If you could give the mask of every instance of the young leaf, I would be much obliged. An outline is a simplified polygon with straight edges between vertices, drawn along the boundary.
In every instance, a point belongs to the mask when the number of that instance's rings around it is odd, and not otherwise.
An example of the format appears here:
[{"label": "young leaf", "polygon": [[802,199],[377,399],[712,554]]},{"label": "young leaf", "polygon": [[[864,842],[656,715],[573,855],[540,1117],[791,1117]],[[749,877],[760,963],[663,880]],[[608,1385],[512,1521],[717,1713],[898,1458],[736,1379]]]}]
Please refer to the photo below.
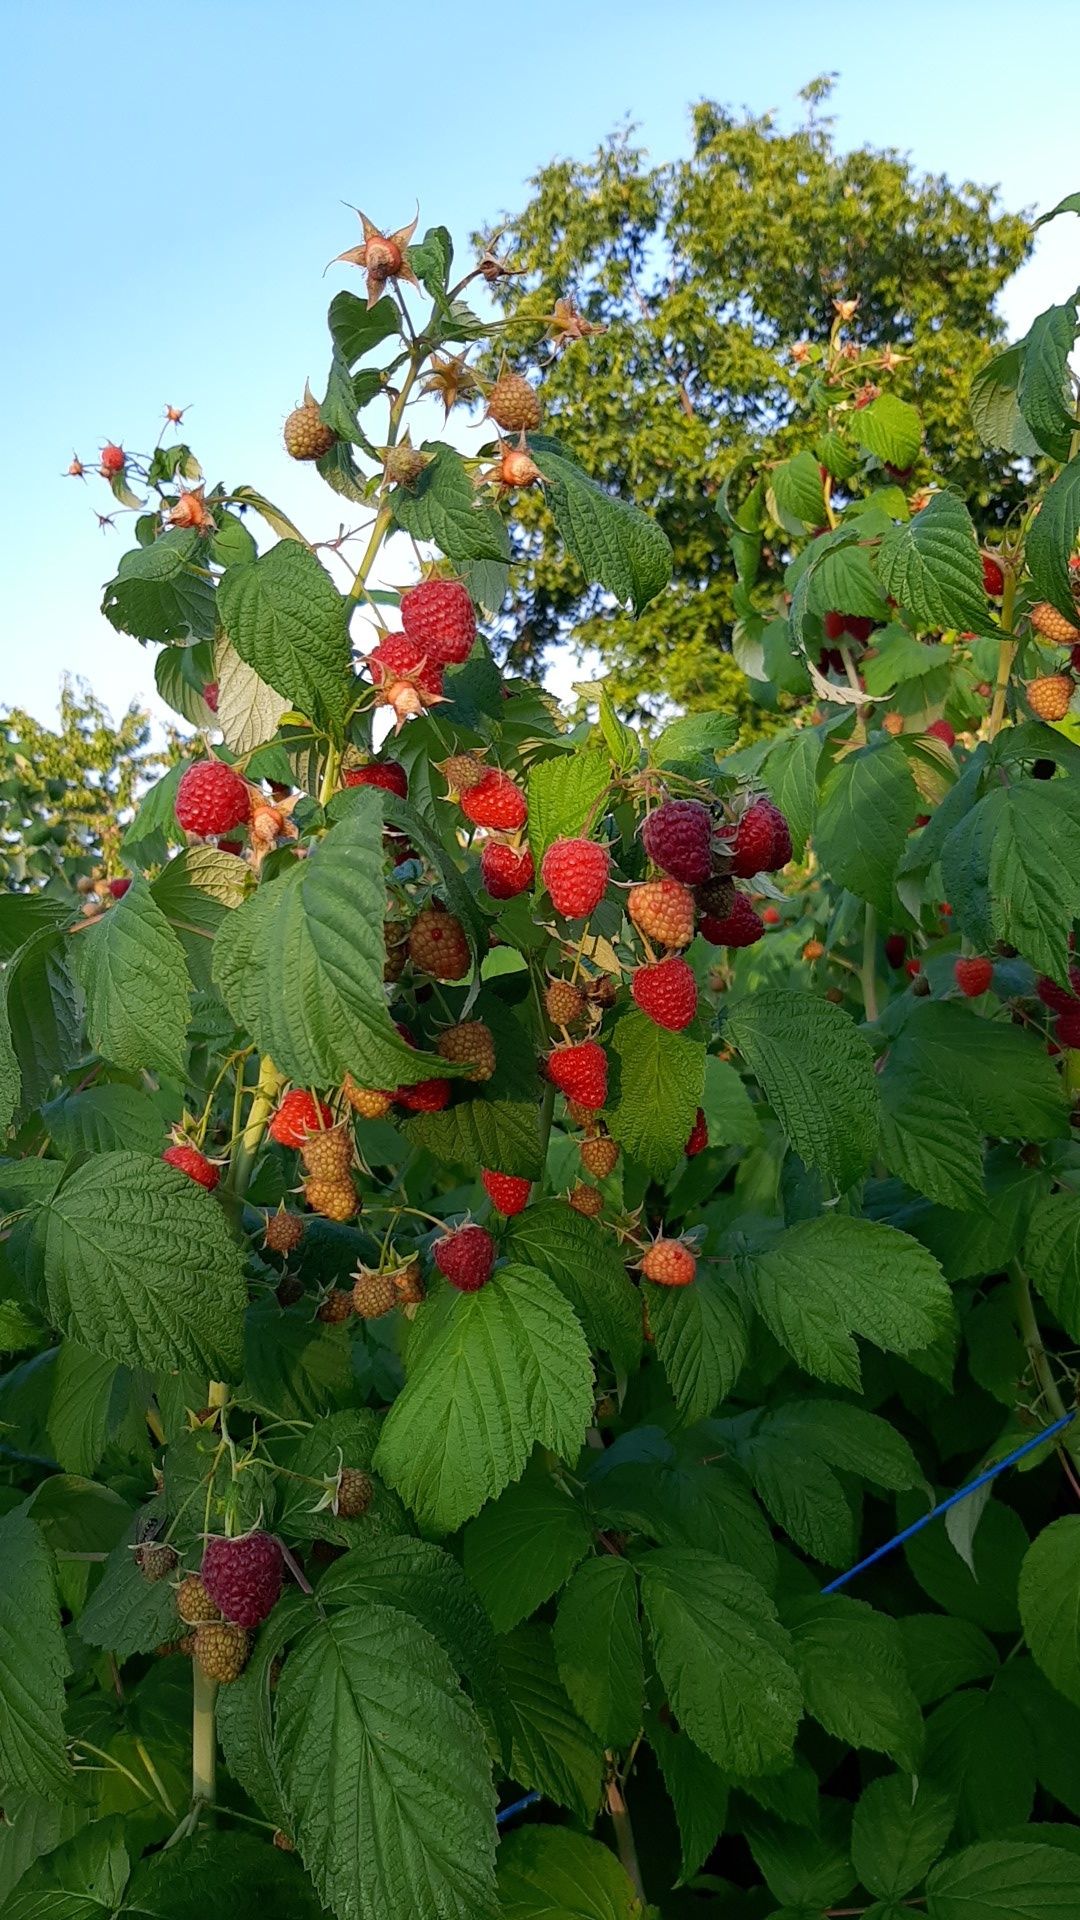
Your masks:
[{"label": "young leaf", "polygon": [[895,1622],[862,1602],[838,1595],[804,1599],[788,1609],[785,1617],[791,1636],[794,1663],[805,1691],[807,1711],[844,1744],[886,1753],[910,1772],[917,1772],[922,1743],[922,1718],[907,1677],[902,1648]]},{"label": "young leaf", "polygon": [[400,323],[398,311],[393,300],[386,294],[371,307],[351,292],[343,291],[334,296],[328,311],[328,326],[334,345],[350,368],[388,337],[397,332]]},{"label": "young leaf", "polygon": [[911,466],[917,459],[922,440],[921,420],[915,408],[891,393],[885,392],[867,406],[852,413],[849,418],[850,429],[859,445],[889,465],[903,469]]},{"label": "young leaf", "polygon": [[[420,1920],[477,1920],[494,1914],[495,1803],[481,1728],[441,1648],[419,1625],[397,1610],[371,1602],[334,1613],[308,1629],[289,1652],[278,1687],[274,1719],[274,1753],[296,1843],[322,1899],[344,1920],[383,1920],[389,1899]],[[443,1764],[432,1766],[432,1752],[441,1753]]]},{"label": "young leaf", "polygon": [[703,1044],[683,1033],[669,1032],[635,1006],[623,1014],[614,1028],[609,1057],[614,1074],[607,1112],[610,1131],[623,1148],[657,1177],[669,1171],[680,1158],[702,1098],[706,1056]]},{"label": "young leaf", "polygon": [[73,1782],[65,1755],[64,1712],[64,1680],[70,1671],[54,1584],[52,1557],[38,1528],[25,1513],[17,1509],[0,1517],[0,1776],[8,1787],[62,1799],[69,1795]]},{"label": "young leaf", "polygon": [[546,483],[544,491],[563,541],[584,572],[588,582],[602,584],[615,598],[638,614],[670,583],[673,562],[670,544],[660,526],[639,508],[607,491],[558,450],[556,444],[535,435],[529,447]]},{"label": "young leaf", "polygon": [[742,1777],[775,1770],[789,1758],[802,1707],[802,1691],[791,1660],[791,1645],[767,1594],[750,1575],[705,1553],[661,1549],[640,1561],[643,1605],[657,1668],[679,1722],[724,1772]]},{"label": "young leaf", "polygon": [[618,1555],[607,1554],[588,1558],[572,1574],[560,1598],[554,1628],[554,1645],[560,1676],[576,1709],[606,1747],[621,1749],[629,1745],[642,1725],[644,1670],[636,1575],[631,1565]]},{"label": "young leaf", "polygon": [[877,576],[884,590],[923,626],[961,628],[985,633],[989,622],[989,609],[982,581],[981,561],[972,521],[964,504],[952,493],[940,492],[907,525],[897,527],[884,536],[877,557]]},{"label": "young leaf", "polygon": [[862,1381],[856,1334],[887,1352],[909,1353],[929,1345],[953,1325],[951,1294],[936,1260],[918,1241],[883,1223],[833,1213],[787,1229],[755,1260],[750,1279],[751,1298],[777,1340],[805,1370],[820,1378],[857,1391]]},{"label": "young leaf", "polygon": [[259,677],[310,720],[340,740],[354,680],[345,601],[314,553],[293,540],[283,540],[253,562],[230,567],[222,577],[218,595],[221,623],[237,654]]},{"label": "young leaf", "polygon": [[466,1575],[483,1601],[497,1633],[506,1633],[532,1614],[560,1588],[589,1549],[592,1534],[581,1508],[541,1466],[516,1485],[509,1486],[466,1527],[463,1538],[463,1562]]},{"label": "young leaf", "polygon": [[877,1085],[869,1046],[843,1010],[809,994],[766,989],[740,1000],[725,1027],[725,1038],[743,1056],[765,1094],[789,1140],[806,1164],[818,1168],[842,1192],[862,1175],[874,1155],[880,1123]]},{"label": "young leaf", "polygon": [[611,768],[607,755],[594,752],[580,752],[556,756],[539,762],[530,769],[528,781],[528,834],[538,876],[543,853],[553,840],[580,835],[595,812],[597,803],[610,784]]},{"label": "young leaf", "polygon": [[1025,1638],[1038,1665],[1055,1687],[1077,1706],[1080,1702],[1080,1516],[1070,1515],[1052,1522],[1036,1537],[1026,1553],[1020,1573],[1019,1606]]},{"label": "young leaf", "polygon": [[580,1445],[592,1410],[592,1367],[580,1325],[555,1285],[543,1274],[526,1266],[504,1266],[474,1295],[439,1294],[420,1311],[409,1346],[406,1385],[388,1413],[374,1466],[409,1504],[425,1527],[452,1532],[506,1485],[519,1478],[533,1446],[539,1442],[570,1460]]},{"label": "young leaf", "polygon": [[660,1360],[676,1403],[689,1423],[710,1415],[733,1387],[746,1357],[748,1334],[745,1318],[736,1296],[712,1273],[700,1270],[692,1285],[680,1288],[647,1287],[649,1321]]},{"label": "young leaf", "polygon": [[198,567],[202,538],[196,531],[176,529],[163,534],[147,547],[137,547],[122,556],[116,576],[105,587],[101,611],[117,630],[145,641],[162,642],[207,639],[214,635],[216,620],[216,597],[214,587]]},{"label": "young leaf", "polygon": [[894,906],[894,873],[921,802],[907,757],[897,741],[887,739],[844,756],[832,768],[822,790],[814,832],[817,854],[834,879],[888,917]]},{"label": "young leaf", "polygon": [[396,524],[418,540],[433,543],[456,566],[479,560],[502,562],[509,559],[509,543],[503,520],[494,507],[481,502],[459,451],[443,443],[424,441],[421,451],[433,457],[410,488],[396,487],[390,497]]},{"label": "young leaf", "polygon": [[173,1080],[181,1079],[184,1071],[190,983],[182,947],[144,878],[136,876],[120,901],[72,940],[70,952],[85,1000],[88,1035],[96,1051],[115,1066],[153,1071]]},{"label": "young leaf", "polygon": [[508,1260],[537,1269],[554,1282],[574,1310],[592,1346],[604,1350],[619,1367],[628,1371],[636,1366],[641,1352],[641,1309],[639,1292],[627,1275],[626,1268],[611,1235],[597,1223],[568,1208],[563,1200],[551,1198],[534,1203],[507,1225],[501,1246]]},{"label": "young leaf", "polygon": [[246,1293],[241,1255],[221,1207],[184,1174],[142,1153],[114,1152],[86,1159],[39,1211],[31,1244],[45,1284],[50,1319],[89,1350],[124,1363],[166,1369],[187,1365],[226,1379],[238,1368]]}]

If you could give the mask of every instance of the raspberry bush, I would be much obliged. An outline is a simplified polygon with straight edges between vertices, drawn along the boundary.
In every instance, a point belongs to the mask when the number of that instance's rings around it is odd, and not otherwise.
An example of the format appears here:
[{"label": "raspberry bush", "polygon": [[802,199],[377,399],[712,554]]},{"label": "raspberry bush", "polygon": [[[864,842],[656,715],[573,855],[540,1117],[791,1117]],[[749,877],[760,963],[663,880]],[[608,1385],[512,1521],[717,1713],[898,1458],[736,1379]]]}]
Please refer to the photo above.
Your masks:
[{"label": "raspberry bush", "polygon": [[[468,305],[469,286],[510,274],[492,253],[455,280],[446,231],[376,231],[342,256],[365,280],[330,303],[330,379],[288,416],[286,442],[363,524],[358,535],[316,539],[249,484],[210,484],[183,443],[100,463],[136,537],[104,594],[113,627],[157,648],[157,684],[192,730],[182,758],[140,801],[101,889],[23,872],[3,899],[0,1419],[0,1898],[10,1914],[285,1912],[366,1920],[730,1918],[1074,1916],[1080,1784],[1080,1486],[1071,1427],[835,1591],[822,1591],[941,1497],[1072,1411],[1080,1327],[1080,1181],[1071,1125],[1080,1072],[1080,727],[1072,716],[1080,487],[1069,301],[978,375],[973,422],[1028,491],[984,551],[962,499],[926,467],[919,417],[889,390],[889,346],[848,346],[846,296],[827,339],[797,346],[806,386],[804,451],[733,472],[716,505],[739,575],[738,653],[782,725],[747,747],[731,714],[672,715],[647,738],[624,723],[601,685],[576,725],[500,661],[516,490],[529,489],[548,539],[606,606],[662,605],[669,552],[650,517],[587,479],[546,426],[544,384],[477,374],[509,332]],[[472,409],[476,441],[411,440],[411,401],[423,392]],[[588,354],[595,330],[564,297],[555,313],[517,317],[551,352]]]}]

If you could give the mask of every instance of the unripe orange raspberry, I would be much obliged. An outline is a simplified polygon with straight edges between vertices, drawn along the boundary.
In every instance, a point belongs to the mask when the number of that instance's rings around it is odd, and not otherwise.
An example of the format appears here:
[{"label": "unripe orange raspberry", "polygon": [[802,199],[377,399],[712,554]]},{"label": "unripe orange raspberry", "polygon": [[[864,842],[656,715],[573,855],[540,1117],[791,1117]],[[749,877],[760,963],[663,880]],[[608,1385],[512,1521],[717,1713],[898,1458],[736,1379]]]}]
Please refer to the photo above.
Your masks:
[{"label": "unripe orange raspberry", "polygon": [[421,1304],[425,1298],[426,1292],[421,1265],[419,1259],[413,1258],[400,1268],[393,1271],[391,1276],[398,1299],[403,1306]]},{"label": "unripe orange raspberry", "polygon": [[331,1128],[309,1132],[301,1148],[301,1157],[309,1175],[317,1179],[340,1184],[347,1181],[354,1157],[353,1141],[347,1127],[343,1124]]},{"label": "unripe orange raspberry", "polygon": [[185,1624],[192,1625],[218,1621],[221,1617],[218,1609],[207,1593],[199,1575],[192,1574],[185,1577],[177,1587],[176,1602],[180,1618]]},{"label": "unripe orange raspberry", "polygon": [[1039,677],[1027,683],[1025,689],[1028,704],[1035,715],[1046,722],[1056,722],[1062,720],[1068,712],[1072,697],[1074,683],[1068,674],[1053,674]]},{"label": "unripe orange raspberry", "polygon": [[361,1267],[355,1276],[351,1299],[353,1311],[362,1319],[371,1320],[380,1318],[391,1311],[397,1303],[397,1294],[391,1274]]},{"label": "unripe orange raspberry", "polygon": [[685,1286],[694,1280],[696,1269],[696,1257],[689,1247],[679,1239],[660,1238],[654,1241],[643,1257],[641,1264],[644,1276],[654,1284],[671,1287]]},{"label": "unripe orange raspberry", "polygon": [[286,419],[283,434],[286,450],[293,459],[300,461],[315,461],[330,451],[336,440],[335,434],[322,420],[318,406],[310,395],[301,406],[293,410]]},{"label": "unripe orange raspberry", "polygon": [[470,1065],[471,1071],[464,1077],[470,1082],[485,1082],[493,1076],[497,1064],[493,1038],[487,1026],[478,1021],[468,1021],[445,1029],[438,1037],[435,1044],[437,1053],[447,1061]]},{"label": "unripe orange raspberry", "polygon": [[301,1216],[282,1209],[267,1218],[264,1233],[264,1245],[268,1250],[286,1255],[295,1249],[303,1239],[304,1223]]},{"label": "unripe orange raspberry", "polygon": [[694,896],[684,884],[669,877],[632,887],[627,897],[627,911],[632,922],[648,940],[672,949],[682,949],[693,939],[695,903]]},{"label": "unripe orange raspberry", "polygon": [[408,951],[414,966],[440,980],[452,981],[463,978],[470,971],[471,957],[467,939],[461,922],[440,903],[434,902],[424,908],[413,922],[408,935]]},{"label": "unripe orange raspberry", "polygon": [[570,1027],[583,1017],[586,1005],[584,996],[578,987],[568,980],[552,979],[545,990],[545,1009],[551,1024],[562,1027]]},{"label": "unripe orange raspberry", "polygon": [[376,1120],[385,1116],[391,1108],[393,1096],[391,1092],[380,1090],[372,1090],[359,1087],[351,1075],[346,1074],[342,1086],[342,1091],[349,1104],[360,1117],[370,1120]]},{"label": "unripe orange raspberry", "polygon": [[250,1650],[250,1634],[244,1629],[223,1621],[198,1626],[194,1638],[194,1657],[207,1677],[223,1684],[229,1684],[238,1678],[246,1665]]},{"label": "unripe orange raspberry", "polygon": [[487,412],[499,427],[509,432],[529,432],[539,425],[543,413],[538,393],[520,373],[509,372],[502,375],[489,391]]},{"label": "unripe orange raspberry", "polygon": [[597,1179],[605,1179],[613,1172],[619,1158],[619,1147],[616,1141],[606,1135],[598,1135],[582,1141],[580,1148],[581,1161],[586,1170]]},{"label": "unripe orange raspberry", "polygon": [[317,1310],[317,1319],[324,1324],[335,1325],[342,1324],[350,1318],[353,1312],[352,1293],[333,1287],[325,1295]]},{"label": "unripe orange raspberry", "polygon": [[583,1183],[577,1183],[567,1196],[569,1206],[587,1218],[595,1218],[602,1212],[604,1204],[603,1196],[597,1188]]},{"label": "unripe orange raspberry", "polygon": [[374,1482],[369,1474],[360,1469],[344,1466],[339,1473],[337,1493],[334,1502],[334,1510],[341,1518],[358,1518],[368,1511],[374,1494]]},{"label": "unripe orange raspberry", "polygon": [[1038,602],[1030,610],[1031,624],[1036,631],[1056,644],[1071,645],[1080,640],[1080,629],[1049,602]]},{"label": "unripe orange raspberry", "polygon": [[341,1223],[351,1218],[357,1210],[357,1196],[351,1180],[346,1177],[326,1178],[312,1175],[304,1182],[303,1189],[305,1201],[312,1210],[326,1218]]}]

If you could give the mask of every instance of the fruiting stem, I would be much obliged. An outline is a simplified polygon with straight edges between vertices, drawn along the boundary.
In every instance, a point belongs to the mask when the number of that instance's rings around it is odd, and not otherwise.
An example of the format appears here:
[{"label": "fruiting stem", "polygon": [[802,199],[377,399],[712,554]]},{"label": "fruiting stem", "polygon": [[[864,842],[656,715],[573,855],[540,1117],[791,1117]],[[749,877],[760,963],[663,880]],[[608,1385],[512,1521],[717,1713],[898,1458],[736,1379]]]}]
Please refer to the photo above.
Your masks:
[{"label": "fruiting stem", "polygon": [[630,1815],[618,1781],[611,1779],[607,1787],[607,1809],[613,1825],[619,1859],[643,1906],[647,1903]]},{"label": "fruiting stem", "polygon": [[216,1738],[214,1709],[218,1682],[206,1676],[197,1660],[192,1662],[193,1684],[192,1763],[192,1800],[194,1806],[214,1800],[216,1784]]},{"label": "fruiting stem", "polygon": [[1032,1365],[1035,1376],[1048,1409],[1054,1419],[1062,1418],[1068,1411],[1058,1388],[1043,1342],[1031,1296],[1030,1283],[1021,1270],[1013,1268],[1014,1299],[1018,1326]]},{"label": "fruiting stem", "polygon": [[231,1190],[238,1199],[245,1194],[268,1120],[284,1080],[269,1057],[265,1055],[261,1058],[258,1082],[238,1151],[233,1159],[232,1167]]},{"label": "fruiting stem", "polygon": [[325,808],[328,804],[337,787],[341,758],[340,750],[330,742],[327,751],[327,755],[319,790],[319,806]]},{"label": "fruiting stem", "polygon": [[392,510],[389,502],[383,502],[372,525],[368,542],[349,591],[349,598],[354,600],[360,597],[392,519]]},{"label": "fruiting stem", "polygon": [[994,740],[1002,724],[1011,669],[1017,652],[1017,643],[1009,637],[1012,625],[1016,583],[1013,569],[1007,566],[1004,570],[1004,583],[1002,597],[1001,624],[996,681],[988,728],[988,739]]},{"label": "fruiting stem", "polygon": [[531,1202],[537,1200],[542,1193],[553,1116],[555,1089],[552,1082],[545,1083],[540,1110],[540,1147],[541,1173],[539,1179],[533,1182],[530,1195]]},{"label": "fruiting stem", "polygon": [[860,979],[865,1013],[868,1021],[876,1021],[878,1014],[876,982],[877,917],[875,908],[868,904],[865,909],[862,965],[860,971]]}]

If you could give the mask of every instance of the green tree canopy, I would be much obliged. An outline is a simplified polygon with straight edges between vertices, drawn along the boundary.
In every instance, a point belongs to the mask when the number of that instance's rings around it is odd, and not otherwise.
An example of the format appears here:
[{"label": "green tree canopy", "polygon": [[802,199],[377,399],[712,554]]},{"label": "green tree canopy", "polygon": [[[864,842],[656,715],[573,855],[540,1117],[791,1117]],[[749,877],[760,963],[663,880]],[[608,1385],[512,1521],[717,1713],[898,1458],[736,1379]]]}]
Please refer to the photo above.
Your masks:
[{"label": "green tree canopy", "polygon": [[902,358],[888,376],[889,389],[917,404],[925,425],[925,470],[956,486],[993,522],[1015,498],[1010,465],[978,444],[967,413],[968,379],[1003,333],[994,300],[1030,249],[1026,218],[999,209],[994,189],[920,174],[895,150],[837,151],[830,122],[817,112],[830,84],[820,80],[804,90],[804,123],[787,133],[772,116],[739,116],[708,100],[693,107],[691,153],[656,166],[625,130],[610,137],[590,159],[554,161],[534,177],[529,204],[504,220],[499,250],[525,272],[494,290],[509,310],[544,311],[564,294],[607,333],[545,365],[545,354],[521,359],[522,370],[543,366],[544,425],[598,480],[641,501],[659,519],[674,547],[676,586],[637,620],[612,613],[569,555],[528,537],[544,506],[524,495],[518,544],[524,564],[514,602],[514,648],[524,662],[570,629],[579,644],[601,646],[621,698],[648,707],[663,698],[694,708],[745,698],[746,685],[726,650],[734,572],[713,497],[743,456],[789,451],[805,376],[785,350],[800,341],[823,342],[835,317],[833,300],[859,298],[847,335],[858,346],[890,347]]}]

